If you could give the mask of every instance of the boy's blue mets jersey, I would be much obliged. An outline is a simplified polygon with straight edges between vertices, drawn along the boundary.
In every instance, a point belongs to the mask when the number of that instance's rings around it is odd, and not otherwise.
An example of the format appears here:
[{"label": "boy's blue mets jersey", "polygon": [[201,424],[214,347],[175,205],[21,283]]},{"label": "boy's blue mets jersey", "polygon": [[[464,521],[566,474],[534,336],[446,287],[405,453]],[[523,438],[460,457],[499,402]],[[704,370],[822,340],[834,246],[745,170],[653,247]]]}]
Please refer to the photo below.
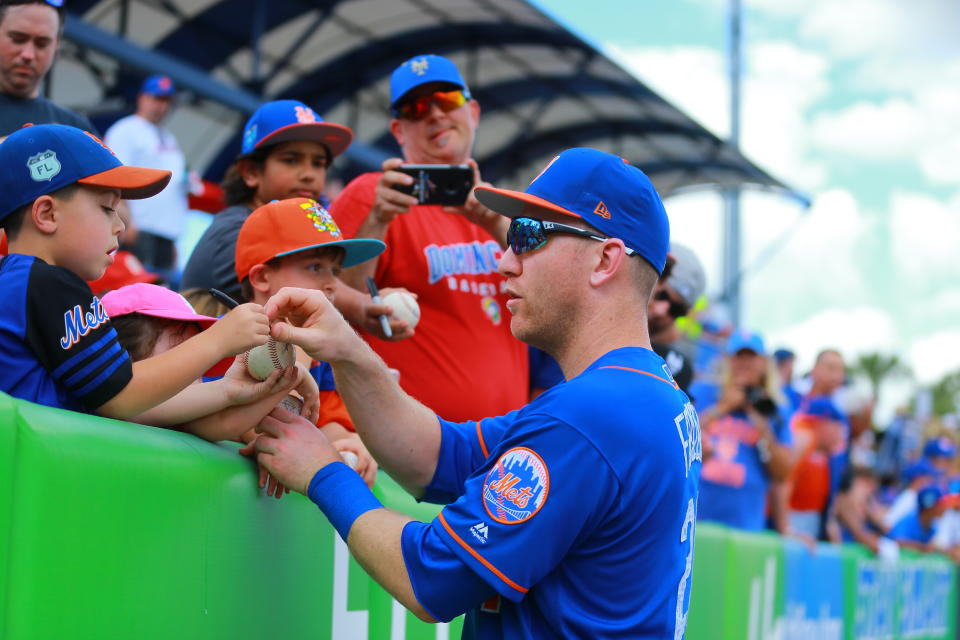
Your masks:
[{"label": "boy's blue mets jersey", "polygon": [[12,396],[44,405],[81,411],[93,410],[110,400],[128,384],[132,377],[132,364],[128,353],[122,348],[99,300],[81,278],[67,269],[50,265],[35,256],[12,254],[0,260],[0,367],[0,390]]},{"label": "boy's blue mets jersey", "polygon": [[701,448],[698,414],[671,378],[662,359],[649,350],[631,347],[610,351],[573,379],[553,387],[524,408],[501,417],[457,424],[441,420],[442,438],[437,470],[424,499],[449,503],[432,523],[410,523],[402,531],[403,556],[419,603],[438,620],[447,620],[469,609],[464,638],[651,638],[677,640],[683,636],[690,593]]}]

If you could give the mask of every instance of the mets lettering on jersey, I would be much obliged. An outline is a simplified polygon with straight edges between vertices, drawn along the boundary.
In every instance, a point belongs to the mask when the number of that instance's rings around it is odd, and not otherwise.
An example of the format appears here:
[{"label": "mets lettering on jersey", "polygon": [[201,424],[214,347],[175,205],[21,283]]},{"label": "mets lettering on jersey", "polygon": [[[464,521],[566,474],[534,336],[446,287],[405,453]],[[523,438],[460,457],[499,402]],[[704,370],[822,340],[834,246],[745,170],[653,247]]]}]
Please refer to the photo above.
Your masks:
[{"label": "mets lettering on jersey", "polygon": [[524,447],[517,447],[503,454],[487,475],[483,493],[485,507],[489,515],[498,522],[505,524],[516,524],[528,520],[535,515],[545,503],[549,490],[549,473],[543,461],[533,450]]},{"label": "mets lettering on jersey", "polygon": [[108,316],[104,311],[97,297],[93,297],[90,307],[91,311],[84,312],[79,304],[64,313],[65,334],[60,338],[60,345],[64,350],[68,350],[79,342],[80,338],[85,336],[108,320]]},{"label": "mets lettering on jersey", "polygon": [[479,274],[496,273],[498,261],[502,255],[502,250],[496,241],[491,240],[484,242],[477,241],[440,246],[432,244],[423,249],[429,265],[429,283],[433,284],[448,276],[463,274]]}]

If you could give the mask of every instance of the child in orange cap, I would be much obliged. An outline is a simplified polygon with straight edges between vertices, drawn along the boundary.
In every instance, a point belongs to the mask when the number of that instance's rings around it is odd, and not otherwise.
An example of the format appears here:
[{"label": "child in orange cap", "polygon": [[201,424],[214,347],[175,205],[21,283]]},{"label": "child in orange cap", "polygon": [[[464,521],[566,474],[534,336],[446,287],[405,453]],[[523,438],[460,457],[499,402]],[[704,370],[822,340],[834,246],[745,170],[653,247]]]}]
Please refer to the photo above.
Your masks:
[{"label": "child in orange cap", "polygon": [[0,356],[0,390],[18,398],[54,407],[90,412],[121,419],[138,415],[179,393],[216,362],[266,342],[270,322],[257,304],[238,307],[209,330],[162,355],[135,364],[121,345],[105,311],[84,280],[98,280],[113,260],[124,225],[116,212],[121,199],[147,198],[162,190],[170,178],[170,172],[123,165],[99,139],[74,127],[50,124],[24,127],[0,143],[0,226],[7,234],[10,254],[0,260]]},{"label": "child in orange cap", "polygon": [[[211,441],[238,439],[255,426],[294,388],[303,400],[302,415],[316,421],[318,416],[319,401],[317,384],[302,365],[274,371],[267,379],[258,382],[248,375],[242,362],[238,357],[220,380],[203,383],[199,380],[163,404],[132,418],[134,422],[160,427],[176,427]],[[121,287],[104,295],[102,304],[117,332],[120,342],[135,362],[162,354],[214,325],[218,319],[197,314],[186,299],[179,294],[163,287],[147,283],[139,283]]]},{"label": "child in orange cap", "polygon": [[[333,302],[337,288],[337,277],[341,268],[355,265],[374,258],[386,248],[382,241],[369,239],[345,239],[333,218],[317,201],[306,198],[294,198],[271,202],[256,209],[245,221],[239,233],[236,246],[235,267],[243,299],[262,304],[283,287],[295,287],[321,290]],[[321,403],[320,418],[316,423],[341,451],[350,450],[359,456],[357,470],[370,485],[375,478],[376,464],[354,432],[353,424],[335,387],[331,367],[326,363],[313,361],[298,348],[298,360],[309,365],[310,371],[319,386]]]}]

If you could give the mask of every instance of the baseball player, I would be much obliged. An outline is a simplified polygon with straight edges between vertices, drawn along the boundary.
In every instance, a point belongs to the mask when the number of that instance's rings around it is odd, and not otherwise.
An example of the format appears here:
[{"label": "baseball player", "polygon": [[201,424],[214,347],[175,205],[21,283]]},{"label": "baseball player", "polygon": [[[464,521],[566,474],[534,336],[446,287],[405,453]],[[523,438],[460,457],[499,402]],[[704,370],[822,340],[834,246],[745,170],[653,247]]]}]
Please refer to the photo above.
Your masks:
[{"label": "baseball player", "polygon": [[673,380],[664,361],[651,350],[644,310],[666,259],[669,231],[663,206],[647,176],[618,157],[590,149],[570,149],[557,156],[524,193],[480,186],[475,195],[487,206],[510,218],[507,249],[498,269],[506,278],[512,333],[557,358],[566,379],[517,412],[467,423],[447,422],[400,390],[377,356],[363,343],[319,293],[284,288],[266,306],[268,316],[287,319],[272,325],[275,338],[293,342],[333,365],[339,388],[361,436],[380,464],[417,498],[447,505],[432,522],[424,523],[385,509],[310,424],[289,413],[275,410],[260,427],[266,432],[255,441],[261,463],[290,487],[305,493],[321,508],[365,569],[410,610],[424,620],[448,620],[467,611],[466,638],[682,638],[690,593],[701,446],[697,413]]}]

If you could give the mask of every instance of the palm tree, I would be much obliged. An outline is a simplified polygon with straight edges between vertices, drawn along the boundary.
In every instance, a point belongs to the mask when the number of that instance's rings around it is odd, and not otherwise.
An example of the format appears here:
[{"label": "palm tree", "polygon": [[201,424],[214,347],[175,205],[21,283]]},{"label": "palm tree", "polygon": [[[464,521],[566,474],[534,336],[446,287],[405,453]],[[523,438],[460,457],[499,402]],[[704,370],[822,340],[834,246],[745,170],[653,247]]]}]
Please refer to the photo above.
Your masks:
[{"label": "palm tree", "polygon": [[960,370],[947,374],[931,387],[931,391],[933,398],[933,414],[940,416],[952,413],[957,413],[960,408]]},{"label": "palm tree", "polygon": [[901,378],[912,377],[912,372],[909,367],[900,360],[899,356],[879,353],[867,353],[859,356],[851,367],[852,372],[865,378],[869,382],[874,402],[878,399],[880,388],[884,381],[892,377],[897,377]]}]

